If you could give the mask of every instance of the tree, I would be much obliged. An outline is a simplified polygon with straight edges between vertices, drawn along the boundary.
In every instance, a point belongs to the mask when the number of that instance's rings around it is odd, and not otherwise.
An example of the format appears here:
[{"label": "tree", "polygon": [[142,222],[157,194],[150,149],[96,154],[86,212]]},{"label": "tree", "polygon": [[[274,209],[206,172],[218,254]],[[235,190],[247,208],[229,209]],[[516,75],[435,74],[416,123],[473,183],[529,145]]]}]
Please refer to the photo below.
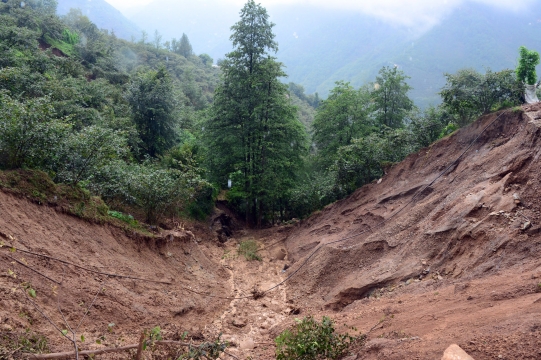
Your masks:
[{"label": "tree", "polygon": [[233,179],[233,187],[230,193],[230,200],[245,212],[247,221],[261,223],[263,216],[274,212],[283,202],[288,190],[294,182],[296,169],[306,151],[306,134],[302,124],[296,118],[296,109],[290,105],[287,95],[287,86],[279,80],[287,75],[282,70],[283,65],[267,53],[271,51],[278,51],[268,13],[263,7],[249,0],[240,12],[241,19],[232,28],[231,38],[234,50],[226,55],[226,59],[222,63],[222,82],[217,88],[211,116],[204,129],[204,135],[209,148],[208,165],[213,181],[225,187],[228,179]]},{"label": "tree", "polygon": [[379,124],[393,128],[397,128],[403,126],[403,121],[407,113],[413,109],[414,105],[412,101],[407,95],[408,91],[412,88],[404,81],[410,78],[396,67],[392,67],[385,66],[379,72],[379,76],[376,77],[375,89],[372,93],[374,104],[374,109],[376,113],[376,118]]},{"label": "tree", "polygon": [[152,157],[155,157],[161,154],[172,146],[176,138],[176,112],[177,108],[174,96],[172,79],[164,67],[160,67],[157,71],[150,71],[137,74],[132,80],[128,86],[126,98],[130,105],[136,125],[146,153]]},{"label": "tree", "polygon": [[81,181],[86,180],[96,171],[101,167],[108,165],[111,161],[125,156],[127,152],[127,147],[126,140],[120,132],[96,126],[90,126],[85,128],[81,131],[72,133],[60,144],[58,167],[55,169],[59,180],[75,185]]},{"label": "tree", "polygon": [[155,30],[154,37],[154,38],[153,42],[156,49],[160,49],[162,45],[162,35],[157,31],[159,30]]},{"label": "tree", "polygon": [[519,103],[522,90],[522,86],[516,79],[514,72],[511,70],[503,70],[499,72],[494,72],[487,68],[485,75],[471,69],[461,69],[455,74],[445,74],[447,82],[440,94],[442,98],[444,108],[455,117],[458,125],[463,126],[469,123],[481,115],[486,114],[496,109],[501,106],[512,106]]},{"label": "tree", "polygon": [[369,115],[370,113],[370,92],[365,88],[361,88],[356,90],[348,83],[340,81],[336,83],[335,89],[332,89],[328,99],[323,101],[318,109],[312,126],[314,130],[313,136],[313,140],[317,148],[319,162],[322,168],[326,168],[334,161],[338,148],[342,146],[350,145],[353,139],[366,135],[373,130],[373,125]]},{"label": "tree", "polygon": [[57,156],[58,143],[61,143],[70,129],[70,125],[60,119],[55,118],[54,110],[50,103],[50,98],[30,99],[22,103],[13,99],[3,89],[0,93],[0,168],[41,167],[52,160],[51,158]]},{"label": "tree", "polygon": [[211,66],[213,64],[213,60],[208,54],[202,53],[204,54],[200,54],[199,57],[204,65],[207,66]]},{"label": "tree", "polygon": [[184,33],[183,33],[178,44],[178,48],[176,52],[186,58],[188,58],[193,55],[193,50],[188,38],[188,36]]},{"label": "tree", "polygon": [[519,64],[516,70],[516,74],[519,81],[521,81],[526,84],[532,85],[536,83],[537,79],[536,71],[536,67],[540,62],[540,56],[538,52],[532,50],[528,50],[525,46],[521,46],[519,50],[520,54]]},{"label": "tree", "polygon": [[144,30],[142,30],[141,35],[140,45],[141,44],[146,44],[147,42],[148,37],[148,33]]}]

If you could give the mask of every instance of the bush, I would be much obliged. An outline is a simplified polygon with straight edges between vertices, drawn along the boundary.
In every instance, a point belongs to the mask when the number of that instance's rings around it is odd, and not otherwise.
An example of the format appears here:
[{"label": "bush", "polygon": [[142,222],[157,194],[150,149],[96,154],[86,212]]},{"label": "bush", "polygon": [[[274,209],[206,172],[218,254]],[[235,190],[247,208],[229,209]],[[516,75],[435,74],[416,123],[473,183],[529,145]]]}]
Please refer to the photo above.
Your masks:
[{"label": "bush", "polygon": [[323,359],[336,359],[345,355],[348,349],[353,343],[363,340],[365,336],[363,335],[356,337],[351,336],[347,333],[343,335],[336,334],[332,320],[324,316],[320,324],[313,317],[309,316],[301,320],[296,319],[297,323],[295,327],[291,330],[286,330],[279,335],[275,340],[277,346],[276,351],[276,358],[279,360],[300,360]]},{"label": "bush", "polygon": [[4,92],[0,92],[0,167],[12,169],[25,166],[33,168],[40,167],[51,160],[57,152],[58,144],[61,143],[70,129],[70,125],[61,120],[55,119],[53,110],[47,98],[32,99],[25,102],[20,102],[12,98]]},{"label": "bush", "polygon": [[488,69],[484,75],[472,69],[463,69],[454,74],[445,74],[447,82],[440,94],[442,98],[444,108],[456,118],[456,123],[460,126],[464,126],[470,123],[478,117],[491,111],[495,108],[500,108],[502,103],[510,106],[519,104],[521,96],[523,92],[523,87],[512,70],[506,70],[495,72]]},{"label": "bush", "polygon": [[238,253],[239,255],[243,255],[248,261],[255,260],[261,261],[262,260],[259,254],[258,253],[258,243],[253,240],[247,240],[241,242],[238,249]]}]

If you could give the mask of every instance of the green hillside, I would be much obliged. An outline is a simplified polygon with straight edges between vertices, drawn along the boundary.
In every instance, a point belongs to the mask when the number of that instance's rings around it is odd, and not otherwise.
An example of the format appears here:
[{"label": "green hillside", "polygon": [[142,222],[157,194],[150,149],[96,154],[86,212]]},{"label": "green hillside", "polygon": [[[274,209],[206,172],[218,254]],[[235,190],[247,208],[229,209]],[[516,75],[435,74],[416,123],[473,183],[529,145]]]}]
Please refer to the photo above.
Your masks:
[{"label": "green hillside", "polygon": [[87,16],[98,28],[114,32],[116,36],[129,41],[133,37],[139,39],[141,34],[139,27],[129,20],[119,11],[104,0],[58,0],[57,14],[61,15],[65,15],[72,9],[80,9],[83,15]]}]

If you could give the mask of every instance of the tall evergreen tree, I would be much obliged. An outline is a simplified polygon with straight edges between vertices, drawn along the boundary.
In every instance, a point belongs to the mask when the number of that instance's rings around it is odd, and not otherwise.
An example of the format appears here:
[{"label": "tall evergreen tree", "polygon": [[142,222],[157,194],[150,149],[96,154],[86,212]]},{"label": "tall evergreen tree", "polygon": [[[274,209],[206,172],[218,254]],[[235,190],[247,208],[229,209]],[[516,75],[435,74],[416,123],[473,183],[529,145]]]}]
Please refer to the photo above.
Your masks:
[{"label": "tall evergreen tree", "polygon": [[178,53],[186,58],[191,57],[189,56],[193,55],[193,50],[188,38],[188,36],[184,33],[183,33],[178,45]]},{"label": "tall evergreen tree", "polygon": [[175,129],[177,120],[175,116],[177,108],[173,92],[173,86],[171,77],[164,66],[155,71],[151,70],[147,72],[141,73],[134,77],[128,86],[126,97],[132,109],[133,117],[145,150],[148,155],[155,157],[161,154],[172,146],[176,137]]},{"label": "tall evergreen tree", "polygon": [[296,109],[289,103],[287,86],[279,80],[286,75],[282,69],[283,65],[267,53],[271,51],[277,52],[277,46],[266,9],[249,0],[240,12],[241,19],[232,28],[233,33],[231,37],[234,49],[222,63],[222,83],[216,90],[212,116],[204,130],[209,149],[209,167],[214,181],[224,186],[230,178],[234,181],[230,197],[245,212],[247,221],[260,224],[264,215],[273,213],[285,202],[285,198],[295,179],[295,171],[307,149],[306,133],[303,126],[296,117]]}]

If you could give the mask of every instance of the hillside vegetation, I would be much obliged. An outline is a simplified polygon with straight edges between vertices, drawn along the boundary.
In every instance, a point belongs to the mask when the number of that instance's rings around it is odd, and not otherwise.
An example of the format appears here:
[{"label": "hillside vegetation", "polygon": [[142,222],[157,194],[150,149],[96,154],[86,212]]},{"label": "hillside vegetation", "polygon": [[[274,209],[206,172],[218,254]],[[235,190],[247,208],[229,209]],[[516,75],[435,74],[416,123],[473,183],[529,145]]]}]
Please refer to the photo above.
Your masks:
[{"label": "hillside vegetation", "polygon": [[[187,35],[165,42],[157,31],[152,38],[143,32],[140,40],[129,42],[98,28],[79,10],[72,9],[63,17],[56,16],[56,1],[30,1],[23,4],[12,0],[0,4],[0,44],[2,48],[0,76],[1,115],[0,166],[5,169],[31,168],[44,171],[56,182],[81,187],[102,198],[116,211],[140,210],[142,220],[156,224],[165,214],[186,215],[204,218],[213,208],[214,197],[224,188],[231,206],[249,222],[262,225],[306,216],[381,176],[387,167],[485,113],[519,103],[520,85],[512,70],[480,73],[468,68],[447,76],[447,84],[441,92],[444,105],[420,111],[410,97],[410,77],[398,67],[382,67],[374,81],[357,88],[347,82],[337,82],[326,100],[305,93],[304,87],[294,83],[285,86],[282,81],[287,76],[281,63],[271,55],[279,50],[266,9],[262,8],[258,27],[245,28],[245,17],[233,27],[234,50],[216,68],[208,54],[195,55]],[[257,42],[254,55],[243,43],[248,40]]]}]

